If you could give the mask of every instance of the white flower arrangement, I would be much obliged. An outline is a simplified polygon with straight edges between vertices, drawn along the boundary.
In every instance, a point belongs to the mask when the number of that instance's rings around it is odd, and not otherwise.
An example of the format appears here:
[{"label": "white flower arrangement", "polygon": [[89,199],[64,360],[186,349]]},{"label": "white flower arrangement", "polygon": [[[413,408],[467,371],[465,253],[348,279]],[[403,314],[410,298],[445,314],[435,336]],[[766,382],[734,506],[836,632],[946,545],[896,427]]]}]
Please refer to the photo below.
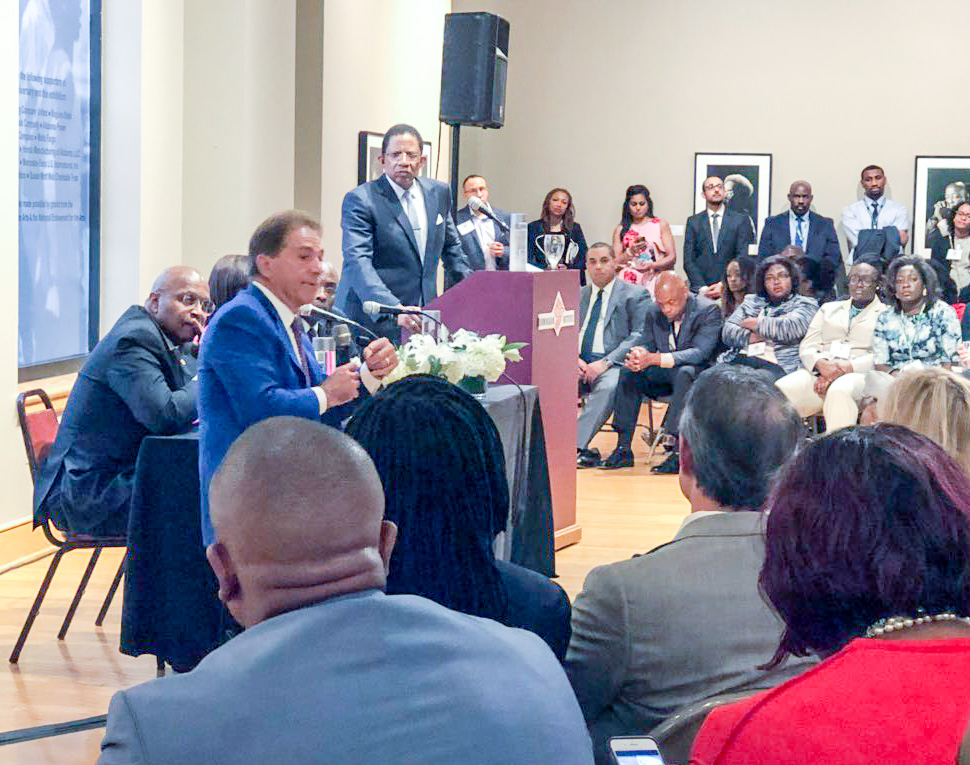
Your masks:
[{"label": "white flower arrangement", "polygon": [[409,375],[420,374],[429,374],[447,379],[451,383],[458,384],[465,378],[483,378],[488,382],[496,382],[504,371],[508,361],[521,361],[520,349],[527,343],[517,342],[508,343],[503,335],[493,334],[482,337],[471,331],[459,329],[449,339],[436,341],[433,336],[425,334],[412,335],[404,345],[397,349],[398,366],[381,381],[386,386]]}]

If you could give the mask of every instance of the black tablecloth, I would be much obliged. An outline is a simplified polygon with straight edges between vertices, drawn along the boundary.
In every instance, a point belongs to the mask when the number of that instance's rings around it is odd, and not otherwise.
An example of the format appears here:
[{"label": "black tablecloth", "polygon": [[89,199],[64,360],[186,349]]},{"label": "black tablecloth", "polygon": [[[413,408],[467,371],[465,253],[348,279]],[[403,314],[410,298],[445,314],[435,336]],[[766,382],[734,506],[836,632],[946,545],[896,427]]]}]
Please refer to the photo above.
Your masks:
[{"label": "black tablecloth", "polygon": [[[218,645],[222,611],[216,595],[218,586],[205,558],[201,539],[197,433],[144,439],[139,452],[129,526],[129,541],[121,633],[121,652],[130,655],[152,654],[178,668],[190,668]],[[491,386],[482,402],[497,425],[503,444],[510,487],[511,509],[506,543],[498,555],[549,576],[554,575],[553,521],[548,471],[537,388],[509,386]]]}]

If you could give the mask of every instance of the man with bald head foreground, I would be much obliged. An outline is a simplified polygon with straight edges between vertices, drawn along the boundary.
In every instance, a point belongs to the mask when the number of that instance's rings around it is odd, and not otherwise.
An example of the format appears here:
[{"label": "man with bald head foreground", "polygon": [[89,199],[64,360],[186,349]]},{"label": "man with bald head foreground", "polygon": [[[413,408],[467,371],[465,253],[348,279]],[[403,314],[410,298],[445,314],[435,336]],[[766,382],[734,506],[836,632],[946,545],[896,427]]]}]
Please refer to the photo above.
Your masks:
[{"label": "man with bald head foreground", "polygon": [[386,569],[396,537],[396,526],[383,519],[384,501],[380,480],[367,454],[352,439],[327,426],[304,418],[278,417],[253,425],[234,443],[211,483],[210,506],[218,540],[206,552],[219,581],[219,597],[246,630],[205,658],[192,672],[157,680],[117,694],[111,704],[100,763],[288,763],[537,764],[592,764],[591,746],[581,713],[561,667],[542,640],[531,633],[451,611],[417,595],[384,595]]},{"label": "man with bald head foreground", "polygon": [[633,348],[628,352],[616,391],[613,423],[618,435],[617,447],[601,466],[606,469],[633,467],[632,440],[642,397],[670,396],[664,422],[669,452],[664,462],[651,469],[653,473],[674,474],[678,473],[677,439],[679,418],[688,392],[696,377],[710,364],[720,335],[721,313],[717,304],[707,298],[689,293],[686,281],[672,272],[665,272],[658,277],[655,288],[655,302],[648,306],[643,328]]},{"label": "man with bald head foreground", "polygon": [[146,435],[167,435],[187,430],[196,416],[196,384],[179,347],[199,335],[212,308],[208,288],[199,273],[189,267],[179,266],[168,269],[157,278],[144,306],[131,306],[90,354],[79,372],[63,415],[55,443],[35,482],[34,521],[39,525],[47,515],[61,530],[108,535],[125,535],[136,460],[141,441]]}]

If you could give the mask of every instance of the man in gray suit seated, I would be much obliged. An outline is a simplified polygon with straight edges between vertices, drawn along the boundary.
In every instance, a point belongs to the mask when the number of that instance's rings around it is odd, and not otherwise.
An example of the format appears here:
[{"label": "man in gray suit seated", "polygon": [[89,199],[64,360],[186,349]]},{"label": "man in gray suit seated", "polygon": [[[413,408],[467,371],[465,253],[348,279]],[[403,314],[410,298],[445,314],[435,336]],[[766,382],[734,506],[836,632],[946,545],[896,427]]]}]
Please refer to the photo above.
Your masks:
[{"label": "man in gray suit seated", "polygon": [[350,437],[307,418],[280,417],[264,420],[246,430],[234,443],[210,485],[210,509],[218,540],[206,552],[219,581],[219,596],[245,631],[206,657],[192,672],[160,679],[114,695],[99,763],[179,763],[183,765],[254,763],[413,763],[449,765],[456,763],[592,763],[589,736],[563,670],[543,640],[532,633],[452,611],[416,595],[385,595],[386,568],[396,537],[395,525],[383,519],[384,498],[379,477],[367,454]]},{"label": "man in gray suit seated", "polygon": [[587,285],[580,292],[579,369],[580,390],[589,393],[577,424],[577,463],[579,467],[596,467],[602,462],[598,449],[588,449],[589,443],[613,412],[615,392],[624,360],[628,352],[638,341],[650,299],[648,293],[642,288],[615,278],[616,265],[614,252],[610,244],[599,242],[589,247],[586,260]]},{"label": "man in gray suit seated", "polygon": [[645,733],[684,706],[718,694],[773,686],[808,667],[808,660],[797,660],[767,674],[757,667],[773,657],[784,624],[759,595],[758,578],[764,556],[762,507],[773,475],[794,451],[801,435],[801,421],[781,392],[755,371],[723,364],[702,373],[691,388],[681,419],[680,487],[692,510],[672,541],[643,555],[592,570],[574,604],[566,668],[592,734],[597,762],[606,762],[605,743],[610,736]]}]

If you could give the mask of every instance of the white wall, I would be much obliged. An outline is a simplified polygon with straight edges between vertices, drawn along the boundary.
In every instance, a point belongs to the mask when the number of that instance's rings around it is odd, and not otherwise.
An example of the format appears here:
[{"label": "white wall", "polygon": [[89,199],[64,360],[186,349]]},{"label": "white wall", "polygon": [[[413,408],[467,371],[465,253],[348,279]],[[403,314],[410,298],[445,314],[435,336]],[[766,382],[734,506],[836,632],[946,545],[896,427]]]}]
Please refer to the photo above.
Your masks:
[{"label": "white wall", "polygon": [[753,0],[729,2],[631,0],[591,3],[581,0],[454,0],[454,11],[489,10],[511,21],[507,124],[499,131],[463,130],[461,174],[477,170],[488,175],[495,204],[537,218],[545,192],[558,184],[571,189],[588,240],[607,238],[618,221],[626,185],[642,181],[651,189],[657,214],[681,225],[692,211],[694,152],[769,152],[774,154],[772,213],[786,209],[789,182],[803,176],[813,184],[817,211],[838,220],[842,206],[857,198],[859,170],[871,161],[885,166],[891,195],[911,209],[915,154],[970,154],[962,127],[968,123],[970,104],[960,96],[960,66],[949,66],[953,52],[965,50],[965,4],[951,0],[924,7],[902,0],[821,0],[811,5]]},{"label": "white wall", "polygon": [[198,0],[185,4],[184,35],[184,118],[182,122],[182,152],[179,156],[182,229],[179,249],[171,250],[169,257],[199,269],[206,278],[213,263],[225,253],[246,253],[250,235],[263,218],[294,205],[295,58],[296,0]]},{"label": "white wall", "polygon": [[[357,131],[383,132],[395,123],[408,123],[417,128],[424,139],[432,142],[435,156],[439,149],[438,119],[444,15],[451,11],[451,0],[327,0],[324,4],[324,47],[322,191],[321,201],[325,251],[329,260],[340,264],[340,207],[344,194],[357,185]],[[448,180],[447,132],[442,131],[446,146],[441,146],[439,179]]]},{"label": "white wall", "polygon": [[0,503],[0,527],[31,513],[31,483],[14,404],[17,394],[18,261],[19,137],[18,125],[19,105],[19,5],[7,2],[0,5],[0,90],[0,252],[4,252],[3,267],[0,276],[0,303],[3,319],[0,323],[0,358],[7,360],[0,367],[0,393],[5,404],[0,410],[0,474],[3,478],[4,503]]}]

